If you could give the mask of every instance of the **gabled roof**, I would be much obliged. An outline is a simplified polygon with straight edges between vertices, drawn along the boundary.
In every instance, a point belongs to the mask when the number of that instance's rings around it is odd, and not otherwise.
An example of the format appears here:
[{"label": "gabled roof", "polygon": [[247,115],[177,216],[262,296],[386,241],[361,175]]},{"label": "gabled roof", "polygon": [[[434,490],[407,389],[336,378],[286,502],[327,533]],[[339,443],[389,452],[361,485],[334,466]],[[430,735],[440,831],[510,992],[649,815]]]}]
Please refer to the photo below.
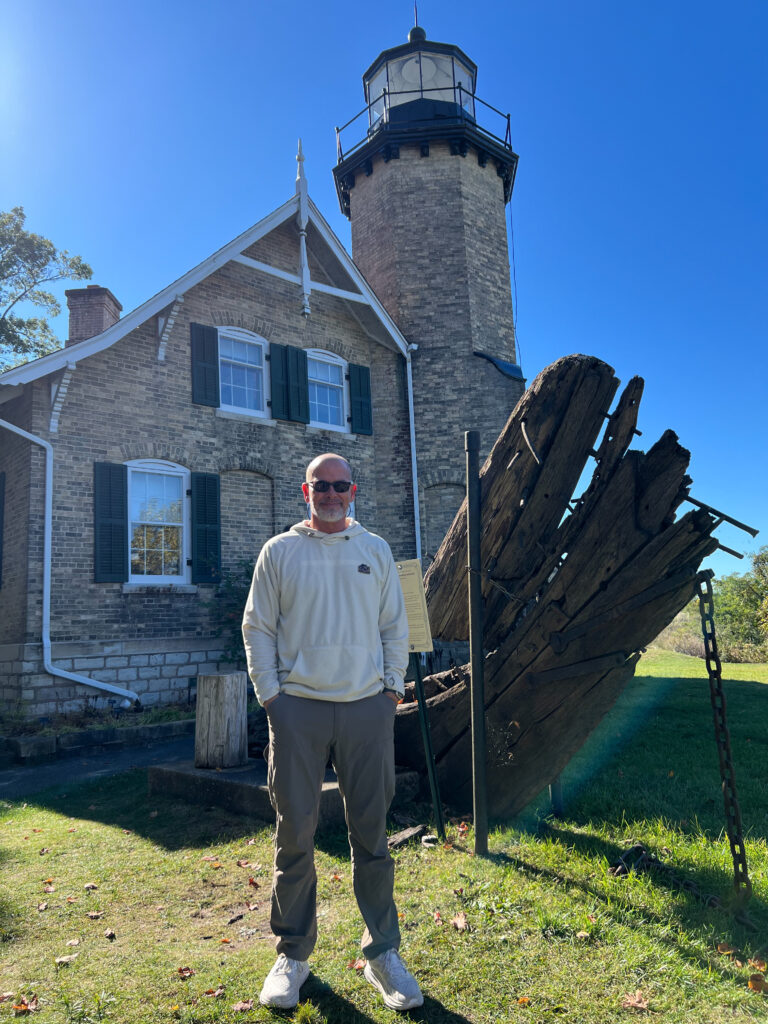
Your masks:
[{"label": "gabled roof", "polygon": [[344,284],[351,282],[352,287],[338,287],[323,282],[309,281],[309,291],[330,294],[345,301],[365,333],[375,341],[405,355],[408,343],[312,200],[298,191],[296,195],[167,287],[98,335],[0,373],[0,385],[10,386],[25,384],[66,368],[113,345],[133,330],[172,305],[175,300],[225,264],[233,260],[296,283],[301,293],[302,272],[297,260],[297,274],[291,274],[244,256],[244,252],[252,245],[289,220],[303,215],[306,223],[314,229],[311,234],[315,247],[312,254],[322,266],[326,257],[330,272],[328,276],[333,280],[333,269],[340,266],[345,276]]}]

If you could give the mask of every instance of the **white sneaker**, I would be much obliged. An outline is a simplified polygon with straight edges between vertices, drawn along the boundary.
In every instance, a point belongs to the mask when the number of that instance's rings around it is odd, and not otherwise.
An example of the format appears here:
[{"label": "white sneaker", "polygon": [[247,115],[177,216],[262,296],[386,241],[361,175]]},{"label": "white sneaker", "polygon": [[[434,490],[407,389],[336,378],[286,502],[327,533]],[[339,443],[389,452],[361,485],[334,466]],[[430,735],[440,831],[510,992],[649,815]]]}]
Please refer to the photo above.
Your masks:
[{"label": "white sneaker", "polygon": [[423,996],[416,980],[406,968],[396,949],[389,949],[382,954],[367,961],[363,974],[370,984],[379,990],[387,1007],[394,1010],[406,1010],[423,1005]]},{"label": "white sneaker", "polygon": [[260,995],[259,1000],[262,1005],[286,1009],[294,1008],[299,1000],[299,991],[309,975],[309,967],[307,961],[301,961],[292,959],[280,954],[264,982]]}]

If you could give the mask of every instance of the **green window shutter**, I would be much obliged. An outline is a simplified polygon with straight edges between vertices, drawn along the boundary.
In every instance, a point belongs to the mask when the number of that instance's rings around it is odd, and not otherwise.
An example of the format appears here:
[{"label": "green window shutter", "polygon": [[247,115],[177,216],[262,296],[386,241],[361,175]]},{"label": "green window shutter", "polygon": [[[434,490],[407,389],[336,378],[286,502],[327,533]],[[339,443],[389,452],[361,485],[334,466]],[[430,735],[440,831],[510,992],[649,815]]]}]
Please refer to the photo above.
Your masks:
[{"label": "green window shutter", "polygon": [[271,343],[269,356],[270,362],[271,415],[273,419],[280,419],[285,420],[289,418],[288,412],[289,408],[287,359],[287,346]]},{"label": "green window shutter", "polygon": [[192,557],[192,583],[219,583],[221,578],[220,478],[217,474],[191,473]]},{"label": "green window shutter", "polygon": [[271,413],[271,418],[309,423],[309,396],[306,353],[303,349],[273,343],[270,347]]},{"label": "green window shutter", "polygon": [[308,370],[306,350],[294,347],[288,347],[289,411],[291,420],[306,423],[310,422],[309,405]]},{"label": "green window shutter", "polygon": [[215,327],[193,323],[190,324],[192,377],[192,399],[194,403],[216,407],[220,406],[219,377],[218,333]]},{"label": "green window shutter", "polygon": [[94,582],[126,582],[128,578],[128,520],[127,497],[127,466],[120,464],[94,463]]},{"label": "green window shutter", "polygon": [[373,435],[370,377],[370,368],[349,363],[349,369],[351,424],[351,431],[358,434]]},{"label": "green window shutter", "polygon": [[0,474],[0,588],[2,585],[2,573],[3,551],[4,510],[5,488],[5,481],[6,475],[4,472]]}]

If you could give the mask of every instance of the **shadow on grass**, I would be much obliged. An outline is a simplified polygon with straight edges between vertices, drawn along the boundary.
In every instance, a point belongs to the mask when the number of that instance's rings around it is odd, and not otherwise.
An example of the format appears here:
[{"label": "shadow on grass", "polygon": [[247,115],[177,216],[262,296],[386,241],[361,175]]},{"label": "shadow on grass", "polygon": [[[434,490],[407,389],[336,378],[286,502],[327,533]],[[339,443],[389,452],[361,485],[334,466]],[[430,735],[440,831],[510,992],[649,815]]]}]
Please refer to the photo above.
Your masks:
[{"label": "shadow on grass", "polygon": [[[6,892],[0,891],[0,949],[2,949],[2,943],[9,941],[14,937],[14,923],[17,919],[19,915],[18,907],[14,906]],[[0,847],[0,870],[5,863],[11,859],[9,852]]]},{"label": "shadow on grass", "polygon": [[[311,974],[310,978],[302,988],[302,1001],[310,1000],[327,1020],[333,1024],[374,1024],[374,1019],[360,1009],[347,999],[339,995],[327,984]],[[397,1015],[398,1019],[409,1020],[426,1024],[471,1024],[467,1018],[448,1009],[440,1002],[425,994],[423,1006]]]},{"label": "shadow on grass", "polygon": [[186,848],[202,847],[216,840],[228,841],[255,834],[273,826],[258,819],[237,815],[219,807],[195,804],[193,798],[189,802],[148,792],[147,769],[140,768],[102,779],[84,783],[79,782],[70,787],[61,786],[43,791],[24,801],[57,813],[128,830],[170,851]]}]

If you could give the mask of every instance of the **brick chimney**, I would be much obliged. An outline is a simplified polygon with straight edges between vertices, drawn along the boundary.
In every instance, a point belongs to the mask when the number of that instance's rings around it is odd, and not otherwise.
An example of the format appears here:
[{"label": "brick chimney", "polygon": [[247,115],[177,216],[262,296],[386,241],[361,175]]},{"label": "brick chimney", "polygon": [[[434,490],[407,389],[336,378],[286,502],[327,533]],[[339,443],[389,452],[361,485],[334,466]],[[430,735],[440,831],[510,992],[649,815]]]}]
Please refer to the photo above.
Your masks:
[{"label": "brick chimney", "polygon": [[108,288],[97,285],[88,285],[87,287],[67,290],[65,293],[69,310],[69,337],[66,343],[67,347],[101,333],[119,320],[122,306]]}]

